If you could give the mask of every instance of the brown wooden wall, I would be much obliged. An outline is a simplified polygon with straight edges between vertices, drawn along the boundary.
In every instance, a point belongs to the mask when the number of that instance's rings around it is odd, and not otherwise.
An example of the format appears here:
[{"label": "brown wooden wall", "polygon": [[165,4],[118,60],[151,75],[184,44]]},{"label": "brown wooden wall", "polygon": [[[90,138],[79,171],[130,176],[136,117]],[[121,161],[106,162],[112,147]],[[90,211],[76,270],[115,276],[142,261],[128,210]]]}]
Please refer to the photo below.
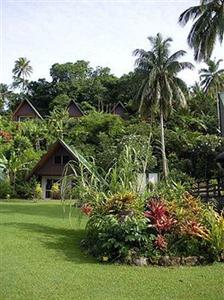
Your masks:
[{"label": "brown wooden wall", "polygon": [[24,102],[18,110],[14,113],[13,118],[14,121],[18,121],[20,116],[25,116],[35,118],[39,117],[37,115],[30,105],[26,102]]},{"label": "brown wooden wall", "polygon": [[114,114],[118,115],[122,117],[126,116],[125,115],[125,109],[120,105],[118,105],[114,110]]},{"label": "brown wooden wall", "polygon": [[67,150],[60,146],[48,159],[43,165],[43,166],[38,169],[35,173],[35,175],[46,176],[61,176],[63,172],[64,166],[65,165],[59,165],[54,163],[54,157],[58,155],[67,155],[72,161],[72,157]]},{"label": "brown wooden wall", "polygon": [[68,108],[68,112],[70,117],[80,117],[84,115],[82,113],[77,106],[73,103],[71,103]]}]

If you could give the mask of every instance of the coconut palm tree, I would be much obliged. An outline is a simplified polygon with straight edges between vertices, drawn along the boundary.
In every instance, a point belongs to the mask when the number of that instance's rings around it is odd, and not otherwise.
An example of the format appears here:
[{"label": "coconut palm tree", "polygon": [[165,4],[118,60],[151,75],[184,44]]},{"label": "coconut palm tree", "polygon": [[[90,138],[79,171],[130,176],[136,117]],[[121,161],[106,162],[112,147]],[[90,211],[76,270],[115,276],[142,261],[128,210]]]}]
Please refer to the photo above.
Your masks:
[{"label": "coconut palm tree", "polygon": [[165,148],[164,129],[164,118],[166,118],[172,110],[174,104],[178,103],[182,106],[186,106],[186,99],[185,95],[187,92],[187,87],[184,81],[180,79],[177,75],[180,71],[186,68],[192,69],[193,65],[188,62],[180,62],[179,59],[184,56],[186,52],[182,50],[176,52],[170,55],[170,44],[173,40],[171,38],[163,39],[159,32],[156,37],[147,37],[151,45],[151,49],[147,51],[143,49],[137,49],[132,53],[138,57],[135,62],[137,69],[142,75],[142,83],[139,90],[139,95],[140,101],[139,112],[143,111],[144,105],[149,110],[155,112],[156,108],[160,115],[161,137],[161,145],[163,165],[163,171],[165,179],[168,175],[168,168]]},{"label": "coconut palm tree", "polygon": [[31,75],[33,71],[33,69],[31,65],[30,66],[30,62],[27,58],[23,57],[19,57],[15,62],[15,65],[12,71],[14,76],[13,75],[14,83],[14,87],[18,87],[18,86],[22,85],[22,89],[24,92],[28,82],[27,80]]},{"label": "coconut palm tree", "polygon": [[220,69],[220,64],[223,60],[221,59],[217,61],[215,60],[208,60],[207,63],[207,68],[204,68],[199,71],[200,79],[200,84],[204,92],[208,93],[212,96],[216,97],[217,93],[222,89],[224,88],[224,69]]},{"label": "coconut palm tree", "polygon": [[216,40],[219,39],[221,44],[223,40],[224,28],[224,0],[201,0],[200,5],[194,6],[186,10],[180,15],[179,20],[179,24],[185,25],[189,20],[193,20],[194,23],[188,36],[188,43],[190,47],[194,49],[194,56],[196,61],[206,60],[210,58],[214,48]]}]

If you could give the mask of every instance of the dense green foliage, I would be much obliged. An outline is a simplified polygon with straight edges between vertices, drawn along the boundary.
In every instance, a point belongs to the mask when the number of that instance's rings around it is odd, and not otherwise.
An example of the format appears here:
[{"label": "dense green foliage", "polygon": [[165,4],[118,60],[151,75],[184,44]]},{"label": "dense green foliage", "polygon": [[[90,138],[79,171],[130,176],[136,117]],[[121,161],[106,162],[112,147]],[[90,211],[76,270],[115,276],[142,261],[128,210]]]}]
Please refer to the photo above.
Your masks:
[{"label": "dense green foliage", "polygon": [[[160,131],[156,123],[149,124],[135,118],[125,121],[118,117],[108,114],[93,112],[79,119],[70,119],[65,115],[62,119],[61,112],[58,114],[54,113],[53,115],[43,121],[32,121],[21,123],[16,123],[9,120],[7,116],[0,117],[0,156],[2,163],[7,171],[5,175],[10,180],[12,188],[15,193],[16,185],[24,182],[24,177],[31,169],[48,147],[52,143],[58,138],[62,138],[70,145],[76,148],[87,157],[93,157],[96,163],[97,167],[109,170],[115,160],[123,149],[124,145],[128,143],[134,147],[138,146],[140,140],[147,142],[151,135],[150,142],[153,154],[158,162],[148,165],[148,172],[158,171],[162,171],[162,166],[160,152]],[[215,105],[201,94],[193,98],[187,110],[173,113],[166,125],[165,132],[167,153],[170,171],[170,176],[175,180],[184,182],[191,177],[200,179],[214,177],[220,173],[216,160],[217,154],[221,152],[223,148],[223,139],[217,136],[216,129]]]},{"label": "dense green foliage", "polygon": [[[14,85],[16,87],[20,86],[20,82],[22,82],[21,92],[19,94],[17,90],[12,90],[8,87],[9,92],[6,98],[3,99],[8,106],[9,110],[13,110],[18,103],[26,96],[43,115],[48,114],[55,107],[65,107],[71,99],[75,99],[77,102],[82,104],[83,108],[90,107],[94,107],[100,111],[105,111],[112,108],[112,105],[118,101],[121,101],[128,105],[132,101],[138,89],[137,78],[136,74],[131,72],[127,75],[118,78],[111,73],[109,68],[98,67],[94,69],[90,66],[89,62],[81,60],[74,63],[56,64],[53,65],[50,70],[52,81],[49,82],[44,79],[29,82],[25,79],[21,81],[20,76]],[[5,90],[8,86],[1,86]]]},{"label": "dense green foliage", "polygon": [[[162,164],[160,150],[160,130],[157,118],[150,122],[131,115],[127,121],[116,116],[91,110],[84,116],[78,119],[69,119],[67,112],[63,109],[55,108],[48,117],[41,121],[33,120],[20,123],[12,122],[9,114],[1,115],[0,120],[0,154],[1,164],[5,166],[6,179],[11,182],[11,195],[15,193],[18,185],[24,185],[24,176],[28,173],[50,144],[55,142],[57,138],[63,138],[70,146],[74,146],[87,158],[93,157],[98,168],[108,171],[127,143],[135,148],[139,145],[139,141],[149,141],[156,161],[148,167],[148,172],[162,172]],[[174,109],[169,118],[165,123],[165,137],[167,157],[171,178],[177,181],[187,182],[190,177],[200,179],[214,177],[221,173],[216,162],[216,156],[223,150],[223,139],[217,135],[218,131],[217,126],[218,122],[215,99],[201,91],[191,93],[188,102],[188,107],[184,109],[178,108]],[[9,193],[7,188],[7,193],[3,193],[0,197]]]}]

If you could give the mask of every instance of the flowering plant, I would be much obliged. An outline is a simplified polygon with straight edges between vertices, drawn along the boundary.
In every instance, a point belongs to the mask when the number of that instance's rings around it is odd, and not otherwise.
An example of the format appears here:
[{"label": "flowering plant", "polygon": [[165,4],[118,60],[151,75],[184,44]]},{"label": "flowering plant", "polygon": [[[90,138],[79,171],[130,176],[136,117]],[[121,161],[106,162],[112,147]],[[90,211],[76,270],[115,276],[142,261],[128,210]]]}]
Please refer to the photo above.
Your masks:
[{"label": "flowering plant", "polygon": [[93,210],[92,206],[91,206],[87,203],[85,204],[81,207],[81,210],[85,215],[90,216],[92,214]]},{"label": "flowering plant", "polygon": [[2,137],[5,141],[9,141],[13,138],[12,137],[11,133],[6,131],[0,130],[0,137]]},{"label": "flowering plant", "polygon": [[163,235],[159,234],[158,235],[155,240],[154,243],[156,247],[160,250],[162,250],[162,251],[167,249],[167,246],[168,244],[166,239]]},{"label": "flowering plant", "polygon": [[186,223],[181,225],[181,231],[184,235],[185,234],[198,237],[203,239],[206,240],[210,240],[210,233],[208,229],[203,226],[198,222],[190,220],[191,221],[186,221]]},{"label": "flowering plant", "polygon": [[165,203],[162,199],[156,198],[154,198],[149,201],[147,205],[147,209],[144,213],[145,217],[149,219],[152,225],[149,225],[155,227],[158,232],[160,233],[169,231],[176,222],[176,220],[171,216],[169,211]]}]

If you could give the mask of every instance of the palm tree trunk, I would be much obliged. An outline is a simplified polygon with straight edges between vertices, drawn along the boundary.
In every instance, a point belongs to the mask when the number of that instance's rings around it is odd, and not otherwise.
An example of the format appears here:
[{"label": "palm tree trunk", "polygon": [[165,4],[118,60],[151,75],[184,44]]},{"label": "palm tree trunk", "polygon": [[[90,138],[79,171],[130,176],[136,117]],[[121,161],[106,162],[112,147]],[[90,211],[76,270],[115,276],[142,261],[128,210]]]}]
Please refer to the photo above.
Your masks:
[{"label": "palm tree trunk", "polygon": [[221,122],[220,117],[220,108],[219,104],[218,89],[216,85],[215,92],[215,96],[217,108],[217,113],[218,125],[218,129],[220,132],[220,134],[222,134],[221,129],[221,125],[220,120]]},{"label": "palm tree trunk", "polygon": [[163,170],[163,174],[165,179],[167,179],[168,175],[168,167],[165,148],[165,143],[164,126],[164,119],[163,110],[164,109],[160,108],[160,118],[161,134],[161,146],[162,154]]}]

